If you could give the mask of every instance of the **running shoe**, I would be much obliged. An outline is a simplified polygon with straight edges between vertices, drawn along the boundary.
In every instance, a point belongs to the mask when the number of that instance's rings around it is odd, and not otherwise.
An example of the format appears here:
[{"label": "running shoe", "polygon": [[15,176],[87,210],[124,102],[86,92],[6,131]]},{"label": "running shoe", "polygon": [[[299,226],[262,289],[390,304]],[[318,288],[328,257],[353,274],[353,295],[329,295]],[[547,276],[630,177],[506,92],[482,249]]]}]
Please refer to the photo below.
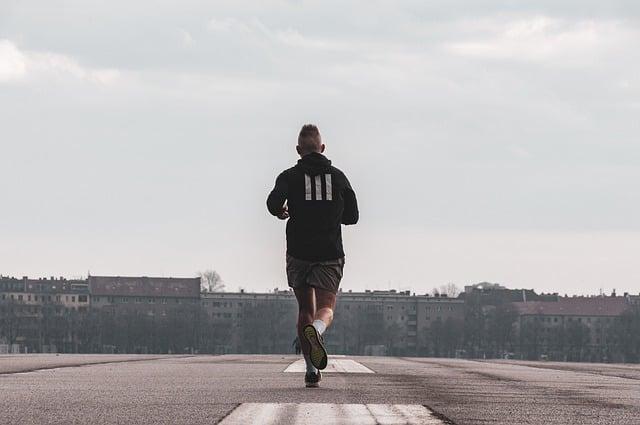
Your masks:
[{"label": "running shoe", "polygon": [[321,379],[321,373],[322,372],[318,371],[315,373],[311,372],[307,372],[305,375],[305,384],[307,388],[315,388],[319,387],[319,382]]},{"label": "running shoe", "polygon": [[324,346],[323,342],[322,337],[317,331],[315,327],[311,325],[308,325],[303,328],[303,333],[310,345],[310,356],[311,362],[316,368],[321,370],[326,368],[328,360],[327,352]]}]

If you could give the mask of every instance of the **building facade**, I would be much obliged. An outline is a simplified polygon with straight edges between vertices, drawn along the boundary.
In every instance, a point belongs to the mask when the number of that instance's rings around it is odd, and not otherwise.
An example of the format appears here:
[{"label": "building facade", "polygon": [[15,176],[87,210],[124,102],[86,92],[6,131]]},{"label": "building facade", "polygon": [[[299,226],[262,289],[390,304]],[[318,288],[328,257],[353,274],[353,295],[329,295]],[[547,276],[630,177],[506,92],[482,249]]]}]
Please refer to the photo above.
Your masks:
[{"label": "building facade", "polygon": [[517,327],[520,338],[521,351],[530,354],[528,358],[539,358],[566,361],[611,361],[614,354],[614,346],[618,342],[616,330],[623,315],[630,310],[632,304],[628,297],[613,296],[573,297],[561,297],[556,301],[551,302],[545,301],[519,302],[513,303],[518,315]]},{"label": "building facade", "polygon": [[91,295],[91,307],[95,309],[110,310],[115,314],[135,311],[150,315],[165,315],[173,308],[179,306],[194,306],[198,304],[200,299],[200,278],[142,277],[108,276],[89,276],[88,281],[89,290]]},{"label": "building facade", "polygon": [[[464,318],[464,304],[462,300],[445,297],[435,297],[392,290],[388,291],[339,292],[333,324],[325,335],[325,341],[330,351],[337,354],[419,355],[428,351],[432,341],[434,328],[441,329],[442,333],[454,322],[461,324]],[[228,342],[223,346],[215,347],[215,352],[233,352],[284,353],[291,352],[293,343],[296,337],[297,305],[293,292],[289,290],[281,291],[277,289],[269,293],[222,292],[204,293],[201,300],[203,311],[222,337],[225,330],[230,330],[228,338],[216,338]]]},{"label": "building facade", "polygon": [[[201,292],[199,278],[92,276],[84,280],[11,278],[0,276],[0,352],[163,353],[293,353],[296,336],[297,303],[292,290],[275,290],[265,293],[229,292]],[[634,338],[640,322],[639,296],[560,297],[556,294],[537,294],[532,290],[515,290],[487,282],[469,287],[458,297],[419,295],[405,291],[339,291],[334,323],[324,336],[330,352],[337,354],[492,358],[510,356],[521,358],[584,361],[637,361],[640,357]]]},{"label": "building facade", "polygon": [[0,276],[0,338],[4,344],[12,346],[17,345],[20,352],[77,352],[80,331],[80,318],[88,311],[90,304],[90,296],[86,280],[68,280],[64,278],[52,278],[30,279],[24,276],[22,279]]}]

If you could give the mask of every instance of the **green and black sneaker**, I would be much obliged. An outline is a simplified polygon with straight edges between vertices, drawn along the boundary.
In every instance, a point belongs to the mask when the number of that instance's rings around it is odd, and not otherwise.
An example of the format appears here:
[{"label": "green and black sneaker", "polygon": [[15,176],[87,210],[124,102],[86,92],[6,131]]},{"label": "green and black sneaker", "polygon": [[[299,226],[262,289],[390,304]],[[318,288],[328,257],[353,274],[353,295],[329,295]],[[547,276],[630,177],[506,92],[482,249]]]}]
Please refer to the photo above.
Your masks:
[{"label": "green and black sneaker", "polygon": [[311,325],[306,325],[303,330],[303,334],[307,340],[310,345],[310,356],[311,362],[316,368],[321,370],[326,368],[328,360],[327,352],[323,344],[322,336],[318,333],[315,327]]},{"label": "green and black sneaker", "polygon": [[315,388],[319,387],[319,382],[321,379],[321,373],[322,372],[319,371],[315,372],[307,372],[305,375],[305,386],[308,388]]}]

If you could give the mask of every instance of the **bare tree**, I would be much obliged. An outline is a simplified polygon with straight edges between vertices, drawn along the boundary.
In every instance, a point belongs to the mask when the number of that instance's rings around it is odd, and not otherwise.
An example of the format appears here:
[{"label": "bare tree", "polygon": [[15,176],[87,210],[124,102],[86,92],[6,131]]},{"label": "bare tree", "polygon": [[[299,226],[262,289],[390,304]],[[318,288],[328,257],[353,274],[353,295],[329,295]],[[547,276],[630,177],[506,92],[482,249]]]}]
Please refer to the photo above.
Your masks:
[{"label": "bare tree", "polygon": [[201,280],[201,287],[203,291],[208,292],[220,292],[224,291],[225,285],[221,277],[218,272],[212,269],[209,269],[198,273]]},{"label": "bare tree", "polygon": [[457,297],[460,293],[460,290],[456,284],[450,282],[448,284],[440,286],[439,290],[440,294],[444,294],[448,296],[449,297],[453,298]]},{"label": "bare tree", "polygon": [[432,296],[446,295],[446,296],[454,298],[460,294],[460,290],[457,285],[453,283],[449,283],[438,287],[434,287],[430,292]]}]

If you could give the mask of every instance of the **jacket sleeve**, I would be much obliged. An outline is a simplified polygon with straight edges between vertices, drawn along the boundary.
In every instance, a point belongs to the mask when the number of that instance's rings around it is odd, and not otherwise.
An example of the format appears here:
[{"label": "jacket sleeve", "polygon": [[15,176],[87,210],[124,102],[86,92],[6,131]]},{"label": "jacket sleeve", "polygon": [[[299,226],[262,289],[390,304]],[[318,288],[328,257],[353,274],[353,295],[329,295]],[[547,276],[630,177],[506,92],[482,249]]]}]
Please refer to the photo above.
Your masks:
[{"label": "jacket sleeve", "polygon": [[282,212],[282,208],[286,199],[288,195],[288,184],[286,176],[284,172],[276,178],[275,186],[269,195],[267,199],[267,209],[272,215],[277,216]]},{"label": "jacket sleeve", "polygon": [[347,225],[351,225],[357,223],[359,219],[359,213],[356,196],[354,191],[351,186],[348,180],[345,175],[345,186],[343,195],[344,199],[344,209],[342,219],[342,224]]}]

